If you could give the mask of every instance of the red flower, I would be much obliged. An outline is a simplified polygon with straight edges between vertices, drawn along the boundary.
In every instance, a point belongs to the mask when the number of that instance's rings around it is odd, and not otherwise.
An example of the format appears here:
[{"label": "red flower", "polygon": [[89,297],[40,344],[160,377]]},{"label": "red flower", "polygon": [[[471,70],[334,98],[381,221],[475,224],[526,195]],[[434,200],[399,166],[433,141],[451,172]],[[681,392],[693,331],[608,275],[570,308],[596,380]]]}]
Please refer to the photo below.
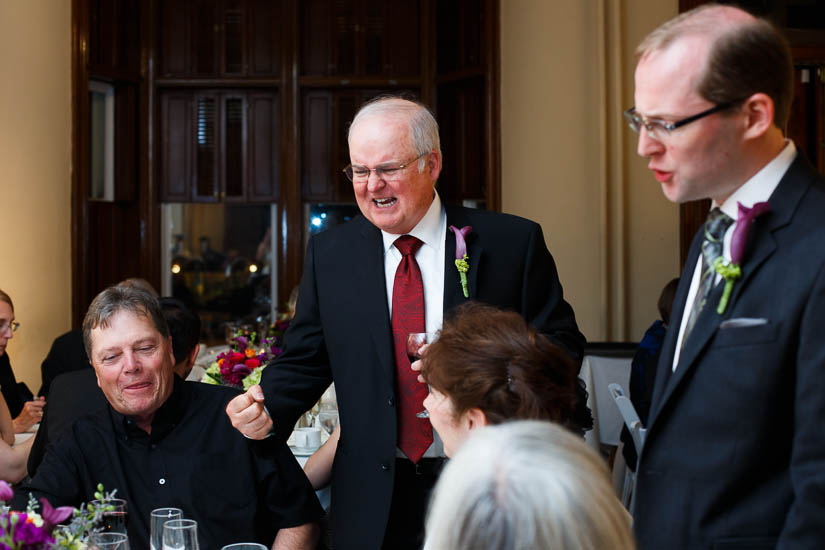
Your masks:
[{"label": "red flower", "polygon": [[260,361],[256,358],[250,358],[245,361],[244,364],[251,369],[254,369],[260,366]]}]

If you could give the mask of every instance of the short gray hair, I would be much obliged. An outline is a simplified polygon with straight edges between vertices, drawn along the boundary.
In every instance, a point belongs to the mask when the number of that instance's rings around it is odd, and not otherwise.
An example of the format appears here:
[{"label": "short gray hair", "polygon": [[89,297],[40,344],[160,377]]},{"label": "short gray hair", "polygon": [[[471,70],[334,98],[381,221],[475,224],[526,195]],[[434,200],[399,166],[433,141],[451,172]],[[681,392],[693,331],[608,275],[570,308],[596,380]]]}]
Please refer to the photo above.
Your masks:
[{"label": "short gray hair", "polygon": [[140,316],[145,316],[149,318],[158,332],[166,339],[169,335],[169,329],[157,299],[144,289],[134,286],[119,284],[106,289],[96,296],[89,307],[82,325],[84,344],[87,355],[91,360],[91,331],[98,327],[107,328],[113,316],[122,311],[129,311]]},{"label": "short gray hair", "polygon": [[437,550],[533,549],[537,548],[570,549],[599,549],[632,550],[635,546],[630,527],[630,517],[614,494],[603,459],[578,438],[560,426],[547,422],[530,420],[510,422],[480,429],[467,440],[445,468],[435,489],[427,516],[425,549]]},{"label": "short gray hair", "polygon": [[[418,102],[403,97],[391,95],[381,95],[362,105],[351,122],[348,133],[348,144],[351,138],[354,127],[363,119],[376,115],[406,117],[409,128],[409,139],[417,154],[422,155],[435,151],[441,156],[440,140],[438,124],[431,112],[426,106]],[[420,159],[418,167],[420,173],[426,165],[426,159]]]}]

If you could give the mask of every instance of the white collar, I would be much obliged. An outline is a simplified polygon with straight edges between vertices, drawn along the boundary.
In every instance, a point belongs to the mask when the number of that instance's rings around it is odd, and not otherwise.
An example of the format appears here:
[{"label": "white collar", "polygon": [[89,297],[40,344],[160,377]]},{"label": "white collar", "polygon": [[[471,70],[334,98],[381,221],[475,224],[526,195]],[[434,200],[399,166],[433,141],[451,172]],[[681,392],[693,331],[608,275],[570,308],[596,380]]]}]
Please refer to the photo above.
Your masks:
[{"label": "white collar", "polygon": [[[781,152],[758,172],[742,185],[719,206],[722,211],[734,220],[738,219],[738,209],[737,202],[746,207],[750,208],[756,203],[768,200],[778,185],[780,181],[796,157],[796,149],[792,140],[786,140],[786,144]],[[714,201],[713,206],[718,206]]]},{"label": "white collar", "polygon": [[[446,232],[446,219],[438,193],[434,191],[434,198],[429,208],[425,214],[415,227],[408,234],[414,236],[419,239],[426,245],[438,250]],[[385,255],[392,247],[395,241],[401,235],[389,233],[381,229]]]}]

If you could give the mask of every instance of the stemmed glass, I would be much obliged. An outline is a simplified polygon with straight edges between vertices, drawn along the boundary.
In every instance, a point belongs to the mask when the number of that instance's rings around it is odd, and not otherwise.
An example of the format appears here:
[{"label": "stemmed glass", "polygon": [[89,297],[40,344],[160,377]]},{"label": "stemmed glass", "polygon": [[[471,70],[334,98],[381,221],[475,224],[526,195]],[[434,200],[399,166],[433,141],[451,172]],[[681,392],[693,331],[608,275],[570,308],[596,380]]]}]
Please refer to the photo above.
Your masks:
[{"label": "stemmed glass", "polygon": [[[407,340],[407,354],[410,360],[411,365],[414,361],[421,359],[421,348],[425,345],[433,343],[438,338],[438,333],[434,332],[424,332],[420,333],[409,333]],[[425,408],[424,410],[416,414],[416,417],[421,418],[429,418],[429,413]]]},{"label": "stemmed glass", "polygon": [[113,498],[92,501],[98,508],[103,510],[101,530],[103,532],[122,533],[127,534],[127,501],[123,499]]},{"label": "stemmed glass", "polygon": [[338,410],[327,404],[322,404],[317,416],[320,425],[329,436],[330,436],[339,423],[339,415]]},{"label": "stemmed glass", "polygon": [[110,532],[102,532],[100,533],[95,533],[91,536],[90,547],[95,550],[129,550],[128,536],[124,533]]},{"label": "stemmed glass", "polygon": [[165,507],[167,508],[159,508],[151,511],[150,518],[150,546],[151,550],[162,550],[162,545],[163,526],[165,522],[172,520],[182,519],[183,515],[182,510],[178,508]]},{"label": "stemmed glass", "polygon": [[197,535],[197,521],[186,519],[167,520],[163,525],[162,550],[199,550]]}]

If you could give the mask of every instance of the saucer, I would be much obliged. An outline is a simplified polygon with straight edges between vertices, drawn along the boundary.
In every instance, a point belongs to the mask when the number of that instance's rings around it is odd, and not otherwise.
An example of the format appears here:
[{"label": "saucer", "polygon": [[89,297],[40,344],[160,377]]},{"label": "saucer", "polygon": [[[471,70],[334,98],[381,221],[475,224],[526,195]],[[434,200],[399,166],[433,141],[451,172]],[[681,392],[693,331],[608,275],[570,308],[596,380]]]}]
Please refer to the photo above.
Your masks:
[{"label": "saucer", "polygon": [[290,449],[295,456],[311,456],[314,452],[318,450],[319,447],[303,447],[289,446]]}]

